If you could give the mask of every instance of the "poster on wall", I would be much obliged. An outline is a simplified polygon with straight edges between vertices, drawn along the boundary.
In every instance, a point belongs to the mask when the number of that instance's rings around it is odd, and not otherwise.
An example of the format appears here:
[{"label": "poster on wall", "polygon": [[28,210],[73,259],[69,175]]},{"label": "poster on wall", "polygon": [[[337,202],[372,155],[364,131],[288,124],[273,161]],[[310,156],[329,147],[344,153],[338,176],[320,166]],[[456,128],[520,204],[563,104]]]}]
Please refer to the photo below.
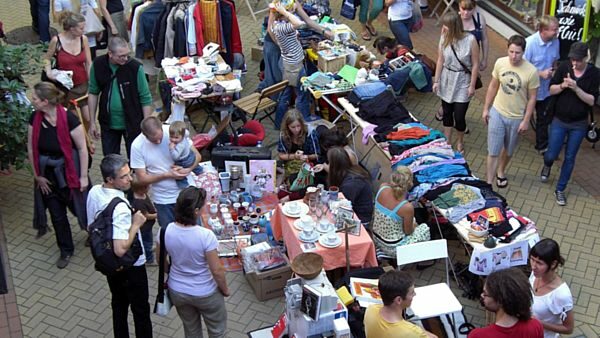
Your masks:
[{"label": "poster on wall", "polygon": [[553,15],[559,20],[559,26],[558,37],[560,41],[560,59],[564,60],[568,58],[568,52],[572,43],[579,41],[587,41],[587,34],[590,21],[590,17],[592,10],[591,0],[553,0],[550,12]]}]

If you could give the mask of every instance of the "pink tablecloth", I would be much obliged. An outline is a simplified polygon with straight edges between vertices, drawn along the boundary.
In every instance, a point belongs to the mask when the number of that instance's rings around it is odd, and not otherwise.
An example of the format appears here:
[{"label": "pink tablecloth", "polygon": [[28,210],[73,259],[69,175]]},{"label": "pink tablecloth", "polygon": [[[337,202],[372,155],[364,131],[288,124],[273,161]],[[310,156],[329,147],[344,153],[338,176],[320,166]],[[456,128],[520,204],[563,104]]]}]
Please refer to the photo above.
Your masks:
[{"label": "pink tablecloth", "polygon": [[[291,218],[284,215],[279,204],[276,208],[270,222],[272,223],[274,235],[277,239],[282,237],[286,246],[290,261],[303,252],[301,246],[302,242],[298,239],[299,232],[293,225],[295,218]],[[349,235],[350,257],[350,265],[353,267],[373,267],[377,266],[377,262],[374,244],[364,227],[360,231],[360,236]],[[319,254],[323,257],[325,270],[331,270],[342,267],[346,267],[345,240],[345,235],[341,233],[338,234],[342,239],[342,245],[335,248],[326,248],[322,246],[317,242],[315,251],[311,251]]]}]

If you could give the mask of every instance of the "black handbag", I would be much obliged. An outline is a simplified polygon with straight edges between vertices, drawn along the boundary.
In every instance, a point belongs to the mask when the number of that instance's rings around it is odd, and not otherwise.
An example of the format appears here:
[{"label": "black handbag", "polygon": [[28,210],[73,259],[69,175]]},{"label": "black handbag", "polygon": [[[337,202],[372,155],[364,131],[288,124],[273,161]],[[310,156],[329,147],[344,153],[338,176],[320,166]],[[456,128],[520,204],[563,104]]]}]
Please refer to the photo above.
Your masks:
[{"label": "black handbag", "polygon": [[340,15],[350,20],[354,20],[356,15],[357,7],[354,0],[344,0],[341,8]]},{"label": "black handbag", "polygon": [[[456,52],[452,44],[450,46],[457,60],[463,68],[465,72],[466,73],[470,75],[472,73],[470,69],[466,67],[463,63],[458,57]],[[482,83],[480,74],[478,74],[477,77],[476,81],[475,88],[476,89],[482,88]]]}]

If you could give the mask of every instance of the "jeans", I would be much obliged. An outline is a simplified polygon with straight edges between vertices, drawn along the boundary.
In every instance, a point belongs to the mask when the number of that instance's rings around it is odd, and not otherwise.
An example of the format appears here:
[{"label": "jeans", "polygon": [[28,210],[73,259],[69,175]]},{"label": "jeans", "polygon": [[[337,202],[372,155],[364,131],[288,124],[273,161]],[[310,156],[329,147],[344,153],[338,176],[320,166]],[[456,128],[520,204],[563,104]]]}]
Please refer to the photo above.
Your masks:
[{"label": "jeans", "polygon": [[[297,110],[301,113],[305,120],[308,120],[310,116],[310,107],[309,92],[302,89],[300,84],[296,87],[289,86],[284,90],[279,98],[279,101],[276,109],[275,120],[275,128],[279,129],[284,116],[288,110],[290,103],[292,95],[292,91],[294,91],[296,95],[295,106]],[[307,71],[303,68],[299,74],[299,79],[305,76]]]},{"label": "jeans", "polygon": [[65,188],[61,189],[53,188],[49,195],[42,194],[43,201],[50,213],[52,224],[55,231],[55,235],[58,247],[60,248],[61,257],[70,256],[74,254],[74,247],[71,229],[67,213],[67,208],[72,201],[69,197],[70,195],[70,188]]},{"label": "jeans", "polygon": [[224,296],[217,290],[212,294],[205,297],[192,296],[184,293],[180,293],[170,289],[169,294],[170,299],[183,323],[184,331],[186,337],[203,337],[202,332],[202,318],[206,326],[209,337],[225,337],[227,322],[227,310],[225,306]]},{"label": "jeans", "polygon": [[115,338],[129,338],[128,319],[128,312],[130,306],[133,315],[136,337],[152,338],[152,326],[150,316],[150,312],[148,284],[148,280],[145,266],[134,266],[126,270],[107,277],[107,279],[112,296],[111,303],[113,319],[113,330]]},{"label": "jeans", "polygon": [[265,66],[264,71],[264,79],[259,84],[257,90],[261,91],[266,88],[282,81],[281,57],[281,52],[277,44],[276,44],[271,40],[270,36],[267,35],[264,40],[263,53],[263,58]]},{"label": "jeans", "polygon": [[30,12],[32,19],[32,26],[33,30],[39,34],[40,41],[45,42],[50,42],[50,21],[49,17],[50,7],[50,0],[29,0],[30,4]]},{"label": "jeans", "polygon": [[157,212],[157,216],[158,222],[161,228],[165,228],[168,224],[175,221],[174,211],[175,205],[174,203],[172,204],[155,204],[155,207]]},{"label": "jeans", "polygon": [[543,100],[536,101],[535,110],[536,108],[536,138],[535,149],[540,150],[544,149],[548,147],[548,130],[549,126],[552,121],[552,117],[546,112],[550,98],[549,97]]},{"label": "jeans", "polygon": [[154,262],[154,253],[152,249],[154,240],[152,228],[153,228],[153,224],[149,225],[145,225],[141,227],[140,231],[145,254],[146,258],[146,262],[149,263]]},{"label": "jeans", "polygon": [[561,169],[558,183],[557,184],[556,191],[564,191],[571,176],[575,163],[576,156],[582,142],[587,132],[585,124],[579,123],[567,123],[554,119],[550,126],[550,133],[548,149],[544,155],[544,162],[545,166],[551,167],[561,151],[562,146],[566,137],[566,143],[564,159]]},{"label": "jeans", "polygon": [[391,30],[398,44],[406,46],[410,49],[413,49],[413,45],[409,33],[414,21],[413,17],[403,20],[389,21],[390,30]]},{"label": "jeans", "polygon": [[133,135],[125,130],[117,130],[106,128],[102,128],[101,132],[101,136],[103,155],[105,156],[109,154],[121,154],[121,138],[125,138],[126,149],[127,155],[129,159],[130,157],[131,144],[138,135]]}]

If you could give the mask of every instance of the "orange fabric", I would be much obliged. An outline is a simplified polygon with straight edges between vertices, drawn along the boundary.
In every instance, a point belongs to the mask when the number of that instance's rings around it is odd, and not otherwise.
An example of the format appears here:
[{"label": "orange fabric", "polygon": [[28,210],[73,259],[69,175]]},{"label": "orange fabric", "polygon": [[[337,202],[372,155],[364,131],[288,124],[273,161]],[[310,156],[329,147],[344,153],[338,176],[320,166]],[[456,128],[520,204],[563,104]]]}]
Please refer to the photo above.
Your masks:
[{"label": "orange fabric", "polygon": [[[274,235],[276,239],[283,238],[290,261],[303,252],[301,246],[302,243],[298,238],[300,232],[293,227],[293,222],[298,218],[291,218],[284,215],[279,204],[276,209],[271,219],[271,223]],[[365,228],[361,226],[360,236],[348,235],[350,256],[350,265],[353,267],[377,267],[377,262],[374,244]],[[346,251],[345,235],[341,233],[338,234],[342,239],[342,244],[335,248],[326,248],[315,242],[316,248],[314,252],[322,256],[324,261],[323,266],[325,270],[330,270],[346,267]]]},{"label": "orange fabric", "polygon": [[217,7],[218,3],[214,1],[201,0],[197,6],[201,6],[201,12],[203,28],[203,39],[205,44],[212,42],[216,43],[221,45],[219,28],[220,26],[220,19],[217,11]]},{"label": "orange fabric", "polygon": [[429,132],[419,127],[410,127],[412,128],[403,129],[392,132],[387,135],[387,140],[398,140],[417,139],[421,138],[430,134]]}]

